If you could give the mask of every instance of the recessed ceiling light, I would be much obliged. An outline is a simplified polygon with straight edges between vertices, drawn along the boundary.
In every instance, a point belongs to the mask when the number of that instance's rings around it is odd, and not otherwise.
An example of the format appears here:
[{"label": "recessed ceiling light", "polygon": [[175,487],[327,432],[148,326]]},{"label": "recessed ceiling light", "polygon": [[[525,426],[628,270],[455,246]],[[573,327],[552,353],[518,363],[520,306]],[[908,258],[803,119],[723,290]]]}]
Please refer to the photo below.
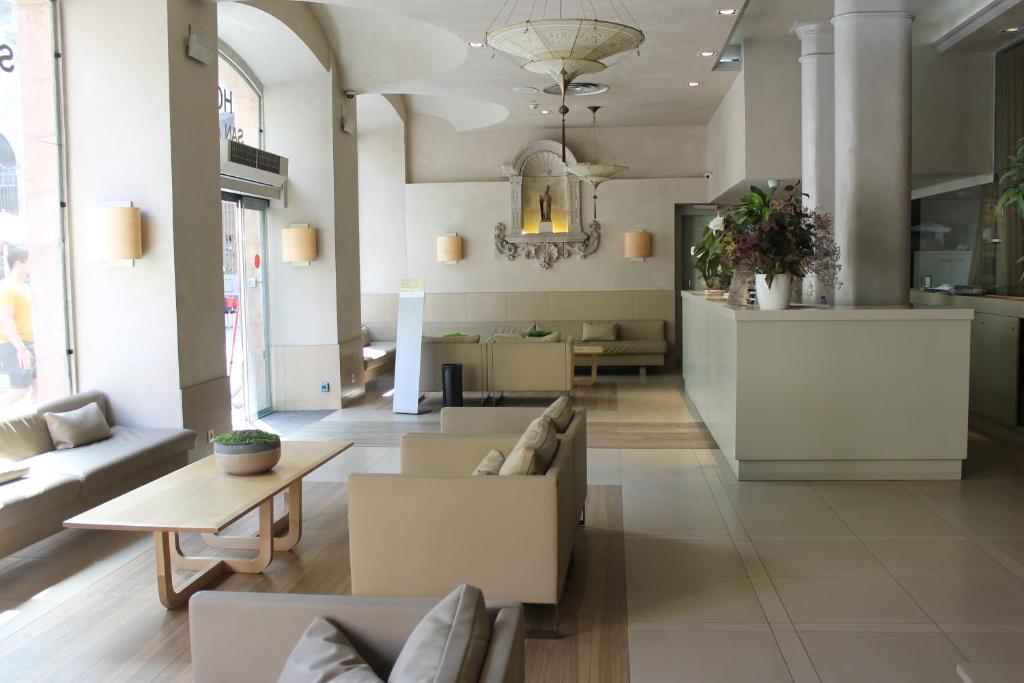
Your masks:
[{"label": "recessed ceiling light", "polygon": [[717,53],[716,51],[706,50],[702,51],[700,51],[700,56],[703,57],[714,57]]},{"label": "recessed ceiling light", "polygon": [[[567,85],[566,96],[586,96],[602,94],[609,90],[609,86],[600,83],[580,82],[574,82]],[[544,92],[551,95],[561,96],[561,88],[559,84],[554,84],[544,88]]]},{"label": "recessed ceiling light", "polygon": [[513,92],[517,94],[535,94],[538,92],[537,88],[529,86],[514,86],[512,89]]},{"label": "recessed ceiling light", "polygon": [[541,109],[543,110],[540,110],[540,114],[545,115],[550,114],[550,111],[545,109]]},{"label": "recessed ceiling light", "polygon": [[478,41],[470,41],[468,44],[469,47],[474,48],[482,48],[486,45],[482,42]]},{"label": "recessed ceiling light", "polygon": [[737,9],[720,9],[716,12],[720,15],[725,16],[731,16],[737,13]]},{"label": "recessed ceiling light", "polygon": [[690,81],[689,83],[688,81],[688,86],[692,88],[699,87],[701,84],[701,82],[695,81]]},{"label": "recessed ceiling light", "polygon": [[1002,32],[1008,33],[1012,33],[1019,32],[1022,28],[1015,26],[1004,28]]}]

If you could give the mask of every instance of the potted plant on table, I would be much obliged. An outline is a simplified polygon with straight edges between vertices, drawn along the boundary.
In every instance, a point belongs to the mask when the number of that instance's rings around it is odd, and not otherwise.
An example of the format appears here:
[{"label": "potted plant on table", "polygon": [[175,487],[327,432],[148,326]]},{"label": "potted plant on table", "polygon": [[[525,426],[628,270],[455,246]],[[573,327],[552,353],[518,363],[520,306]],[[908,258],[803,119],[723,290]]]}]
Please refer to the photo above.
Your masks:
[{"label": "potted plant on table", "polygon": [[280,460],[281,452],[279,436],[260,430],[239,430],[220,434],[214,438],[214,457],[218,465],[226,474],[237,475],[252,475],[266,472],[272,469]]},{"label": "potted plant on table", "polygon": [[726,217],[722,239],[725,263],[736,273],[754,274],[759,307],[763,310],[776,310],[789,308],[793,279],[815,275],[818,284],[826,288],[835,286],[839,268],[839,249],[836,245],[832,220],[828,214],[805,208],[798,186],[785,186],[781,191],[776,187],[764,190],[755,186]]},{"label": "potted plant on table", "polygon": [[733,274],[732,270],[724,260],[725,253],[723,247],[725,220],[722,216],[717,216],[705,226],[701,241],[691,248],[691,255],[694,260],[694,266],[705,282],[705,292],[706,296],[723,293],[729,289]]}]

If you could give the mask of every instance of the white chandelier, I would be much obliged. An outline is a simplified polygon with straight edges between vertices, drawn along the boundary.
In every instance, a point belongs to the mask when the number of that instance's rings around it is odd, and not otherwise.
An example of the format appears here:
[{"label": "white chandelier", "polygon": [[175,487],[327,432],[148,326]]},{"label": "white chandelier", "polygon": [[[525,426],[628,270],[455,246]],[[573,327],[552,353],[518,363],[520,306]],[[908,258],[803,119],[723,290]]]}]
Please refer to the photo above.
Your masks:
[{"label": "white chandelier", "polygon": [[592,1],[589,16],[584,2],[580,3],[581,17],[564,17],[562,0],[557,3],[557,16],[546,17],[549,2],[545,2],[539,16],[534,15],[538,2],[528,2],[530,9],[526,19],[496,26],[502,15],[508,23],[516,16],[516,11],[521,0],[506,0],[486,34],[486,43],[493,49],[508,54],[530,72],[549,76],[560,86],[562,97],[561,103],[563,160],[565,162],[565,117],[569,110],[565,103],[567,87],[580,75],[599,73],[608,67],[614,58],[639,49],[645,38],[621,0],[609,0],[610,10],[618,21],[600,18]]},{"label": "white chandelier", "polygon": [[629,166],[617,164],[597,162],[599,158],[597,112],[602,107],[596,105],[588,107],[593,115],[593,121],[591,127],[591,142],[586,154],[591,161],[578,163],[567,167],[566,171],[590,183],[594,189],[594,219],[597,220],[597,187],[604,182],[624,174],[629,170]]}]

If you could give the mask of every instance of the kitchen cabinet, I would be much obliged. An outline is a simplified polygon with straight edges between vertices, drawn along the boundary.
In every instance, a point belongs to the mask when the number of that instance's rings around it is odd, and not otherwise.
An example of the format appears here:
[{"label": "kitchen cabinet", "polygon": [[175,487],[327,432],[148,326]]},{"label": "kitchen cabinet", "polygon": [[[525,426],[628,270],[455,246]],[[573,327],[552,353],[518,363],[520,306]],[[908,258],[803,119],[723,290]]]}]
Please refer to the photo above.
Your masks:
[{"label": "kitchen cabinet", "polygon": [[974,413],[1007,427],[1018,427],[1018,419],[1020,343],[1020,319],[1016,317],[976,312],[972,325],[971,350],[970,410]]}]

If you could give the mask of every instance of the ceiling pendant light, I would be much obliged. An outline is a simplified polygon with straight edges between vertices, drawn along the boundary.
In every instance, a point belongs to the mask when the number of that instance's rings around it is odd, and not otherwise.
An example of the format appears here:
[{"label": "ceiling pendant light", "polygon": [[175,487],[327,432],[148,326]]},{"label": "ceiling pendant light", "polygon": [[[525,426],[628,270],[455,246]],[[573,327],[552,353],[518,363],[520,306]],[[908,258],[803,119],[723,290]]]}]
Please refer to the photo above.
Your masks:
[{"label": "ceiling pendant light", "polygon": [[[590,3],[592,15],[588,17],[585,4],[580,2],[581,16],[576,18],[563,16],[562,0],[557,3],[557,16],[546,17],[549,2],[545,2],[540,15],[535,16],[536,0],[523,2],[530,7],[526,20],[513,21],[521,0],[506,0],[485,35],[485,42],[493,49],[508,54],[526,70],[553,78],[560,88],[562,100],[559,112],[562,117],[562,155],[565,162],[565,118],[569,110],[565,103],[567,88],[578,76],[602,72],[615,57],[638,50],[645,38],[641,30],[628,22],[636,23],[621,0],[609,0],[609,4],[618,21],[599,19],[594,4]],[[504,15],[505,24],[496,25]]]},{"label": "ceiling pendant light", "polygon": [[597,112],[602,107],[595,105],[588,107],[593,115],[593,121],[591,125],[591,140],[587,152],[590,161],[578,163],[568,167],[566,171],[590,183],[594,189],[594,220],[597,221],[597,189],[600,184],[624,174],[630,170],[628,166],[611,163],[604,163],[599,161]]}]

